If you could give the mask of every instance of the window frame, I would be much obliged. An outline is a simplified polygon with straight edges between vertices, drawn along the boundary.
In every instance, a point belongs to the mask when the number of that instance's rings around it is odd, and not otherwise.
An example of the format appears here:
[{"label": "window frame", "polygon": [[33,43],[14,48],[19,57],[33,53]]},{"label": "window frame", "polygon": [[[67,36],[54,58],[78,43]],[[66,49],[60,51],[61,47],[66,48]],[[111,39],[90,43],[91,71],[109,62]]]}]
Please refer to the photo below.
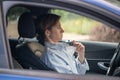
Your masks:
[{"label": "window frame", "polygon": [[[4,27],[3,31],[6,32],[6,27],[4,26],[7,26],[6,17],[7,13],[10,8],[15,6],[18,5],[22,5],[33,6],[40,7],[55,8],[62,9],[68,11],[73,12],[79,15],[82,15],[88,17],[92,19],[94,19],[101,22],[116,28],[117,29],[119,29],[120,30],[119,28],[117,28],[119,24],[119,21],[113,20],[118,17],[118,16],[112,13],[109,13],[109,11],[105,11],[104,9],[97,7],[93,6],[90,4],[85,3],[81,1],[78,4],[77,1],[72,3],[68,3],[64,1],[61,0],[60,2],[59,0],[57,1],[50,2],[49,0],[43,1],[42,0],[40,1],[34,0],[36,1],[30,0],[32,1],[27,2],[29,1],[3,1],[3,3],[1,7],[2,11],[3,19],[4,23],[3,24],[3,29]],[[4,52],[5,51],[4,53],[7,55],[4,55],[8,57],[6,59],[7,68],[13,69],[13,67],[11,53],[9,45],[9,41],[8,41],[6,33],[4,33],[4,38],[5,40],[4,45],[5,43],[4,50],[5,48]],[[114,18],[112,17],[107,17],[111,15],[112,15],[114,16]],[[91,12],[91,11],[95,13],[93,15]],[[95,10],[99,9],[99,11],[98,12]],[[87,6],[85,7],[83,9],[83,6]],[[90,8],[94,8],[93,10]],[[100,12],[101,11],[103,12]],[[119,19],[120,21],[120,18]]]}]

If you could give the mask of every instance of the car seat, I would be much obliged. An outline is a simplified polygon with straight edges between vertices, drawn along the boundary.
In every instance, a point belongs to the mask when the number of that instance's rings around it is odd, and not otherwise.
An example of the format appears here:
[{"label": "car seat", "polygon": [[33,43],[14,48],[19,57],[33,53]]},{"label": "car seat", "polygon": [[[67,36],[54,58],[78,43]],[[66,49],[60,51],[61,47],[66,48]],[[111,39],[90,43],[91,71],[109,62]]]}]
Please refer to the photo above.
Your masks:
[{"label": "car seat", "polygon": [[[32,14],[30,12],[26,12],[22,14],[19,19],[18,24],[18,34],[19,32],[18,45],[16,47],[16,51],[14,55],[15,58],[24,69],[30,69],[39,70],[43,70],[54,71],[54,70],[48,67],[46,66],[48,65],[46,65],[35,55],[39,55],[40,57],[40,53],[43,51],[44,47],[39,43],[32,40],[32,41],[30,40],[36,37],[36,31],[34,22]],[[36,53],[37,51],[37,54]]]}]

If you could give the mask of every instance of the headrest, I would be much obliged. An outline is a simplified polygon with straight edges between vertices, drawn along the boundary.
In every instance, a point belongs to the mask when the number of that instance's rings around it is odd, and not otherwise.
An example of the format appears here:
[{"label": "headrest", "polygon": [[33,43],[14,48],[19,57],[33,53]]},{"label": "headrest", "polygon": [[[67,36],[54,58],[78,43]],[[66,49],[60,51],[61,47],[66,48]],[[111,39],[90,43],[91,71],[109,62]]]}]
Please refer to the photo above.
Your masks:
[{"label": "headrest", "polygon": [[35,29],[36,31],[34,21],[32,16],[31,13],[27,12],[26,12],[22,14],[19,19],[18,24],[18,32],[20,37],[27,38],[32,38],[36,36],[36,32]]}]

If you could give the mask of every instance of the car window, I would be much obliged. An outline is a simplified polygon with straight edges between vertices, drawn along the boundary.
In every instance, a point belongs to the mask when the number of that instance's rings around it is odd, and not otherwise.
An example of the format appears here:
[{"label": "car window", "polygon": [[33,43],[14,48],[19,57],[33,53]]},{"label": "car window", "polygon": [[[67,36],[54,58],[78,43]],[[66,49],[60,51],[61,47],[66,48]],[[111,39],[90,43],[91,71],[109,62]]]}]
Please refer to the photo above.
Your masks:
[{"label": "car window", "polygon": [[17,39],[19,36],[18,31],[17,27],[18,29],[18,23],[19,17],[22,13],[27,12],[29,12],[29,9],[22,7],[15,7],[11,8],[8,12],[7,18],[8,22],[7,20],[8,24],[7,22],[8,26],[7,28],[8,32],[8,36],[9,38],[13,38]]},{"label": "car window", "polygon": [[[120,32],[116,31],[118,30],[113,29],[102,23],[97,21],[84,16],[78,15],[74,13],[69,12],[64,10],[57,9],[53,9],[52,8],[51,13],[59,14],[58,15],[62,16],[61,18],[62,26],[65,31],[63,38],[63,40],[85,40],[94,41],[111,42],[119,42],[120,36],[119,38]],[[19,37],[17,28],[19,16],[24,12],[29,11],[29,10],[23,7],[15,7],[9,10],[7,19],[8,21],[8,37],[11,38],[15,38],[17,39]],[[72,36],[74,37],[71,37]]]},{"label": "car window", "polygon": [[[105,24],[93,19],[80,15],[67,11],[58,9],[51,9],[51,13],[60,15],[61,17],[61,21],[63,29],[64,29],[63,40],[67,41],[69,40],[86,41],[91,41],[106,42],[119,42],[120,39],[119,34],[120,36],[120,32],[119,32]],[[11,53],[14,54],[15,53],[16,45],[18,44],[17,42],[18,36],[19,38],[18,29],[18,23],[19,17],[22,13],[27,12],[31,11],[30,10],[24,7],[14,7],[10,9],[7,16],[8,24],[7,26],[8,36],[9,39],[14,39],[12,40],[11,41],[10,47],[11,49]],[[90,62],[94,61],[92,60],[96,60],[95,62],[98,60],[108,60],[110,59],[113,53],[114,52],[111,52],[110,53],[111,55],[106,57],[108,57],[108,59],[105,59],[106,56],[105,56],[101,57],[101,55],[105,53],[103,52],[98,51],[102,49],[104,51],[109,50],[109,49],[108,45],[94,45],[94,42],[93,43],[85,45],[88,52],[88,53],[86,53],[86,59]],[[93,70],[93,72],[97,70],[97,68],[93,69],[91,69],[91,71]],[[102,47],[100,46],[106,46],[106,50]],[[91,65],[90,66],[97,63],[92,62],[94,63],[89,64]],[[18,63],[13,62],[15,68],[15,65]],[[108,55],[109,51],[105,54]],[[91,56],[91,54],[94,55],[95,53],[95,56]],[[114,47],[113,45],[109,47],[113,47]],[[12,55],[12,56],[13,57],[15,55]],[[13,40],[16,39],[16,41]],[[99,66],[97,65],[96,65],[97,67]],[[112,51],[115,49],[113,48],[113,50]],[[88,51],[93,51],[91,52]],[[100,71],[102,72],[101,69]],[[103,42],[102,44],[104,44]],[[97,53],[98,55],[96,55]],[[100,55],[98,54],[102,54]],[[34,10],[34,7],[33,8]],[[95,46],[92,46],[93,45]],[[97,49],[94,49],[95,48]],[[31,67],[30,68],[31,70]]]},{"label": "car window", "polygon": [[120,38],[120,36],[119,38],[120,32],[112,28],[107,26],[107,25],[95,20],[89,18],[81,15],[78,15],[74,13],[69,12],[62,10],[57,9],[53,9],[52,8],[51,13],[54,13],[62,16],[61,18],[62,26],[65,31],[64,33],[63,40],[78,40],[91,41],[95,41],[110,42],[119,42]]},{"label": "car window", "polygon": [[[63,40],[67,41],[71,40],[75,40],[80,41],[85,45],[86,53],[85,52],[86,61],[87,59],[90,66],[90,71],[87,72],[91,73],[89,72],[94,73],[104,74],[105,75],[106,73],[107,72],[100,68],[99,67],[98,62],[110,62],[110,60],[112,57],[116,48],[116,44],[115,43],[120,41],[120,36],[119,38],[120,33],[116,30],[105,24],[96,20],[89,18],[85,16],[80,15],[70,12],[66,10],[67,11],[60,9],[51,9],[50,13],[57,14],[61,16],[61,23],[63,30],[64,28]],[[25,7],[16,7],[16,6],[12,8],[8,11],[7,18],[7,31],[10,45],[10,49],[12,54],[12,58],[16,58],[16,56],[14,56],[14,53],[18,53],[16,51],[16,47],[19,43],[18,38],[19,38],[18,29],[18,22],[19,18],[22,13],[32,11],[33,9],[34,14],[39,14],[39,12],[43,11],[43,12],[45,11],[40,9],[42,9],[42,7],[38,8],[40,7],[26,5]],[[20,69],[25,69],[27,68],[23,68],[21,64],[17,61],[21,61],[16,59],[13,59],[13,65],[15,70],[16,68],[16,67]],[[103,43],[98,43],[100,42],[116,42],[111,44]],[[34,8],[36,11],[40,10],[42,10],[37,13],[34,12]],[[27,51],[27,47],[26,49],[24,48],[26,50],[20,50],[23,51]],[[36,53],[37,51],[39,55],[39,51],[37,48]],[[30,67],[27,69],[32,70],[32,68]],[[85,13],[91,16],[92,16],[91,14],[87,13]],[[36,42],[36,40],[32,40],[30,41]],[[28,56],[26,57],[25,55],[26,60],[28,58]],[[37,47],[33,46],[31,47],[35,48]],[[31,57],[28,61],[31,59],[32,61],[32,58]],[[96,16],[94,16],[98,18],[100,17]],[[89,42],[84,42],[84,41],[88,41]],[[110,65],[108,64],[106,65],[108,65],[107,67]],[[25,8],[28,7],[29,9]],[[67,9],[65,8],[64,8],[62,9]],[[39,47],[39,46],[40,45],[36,46]],[[102,14],[101,16],[103,17]],[[104,19],[103,22],[105,21]],[[34,50],[33,52],[35,52]],[[21,59],[23,59],[22,57]],[[22,43],[22,40],[21,41]],[[21,66],[18,66],[19,65]]]}]

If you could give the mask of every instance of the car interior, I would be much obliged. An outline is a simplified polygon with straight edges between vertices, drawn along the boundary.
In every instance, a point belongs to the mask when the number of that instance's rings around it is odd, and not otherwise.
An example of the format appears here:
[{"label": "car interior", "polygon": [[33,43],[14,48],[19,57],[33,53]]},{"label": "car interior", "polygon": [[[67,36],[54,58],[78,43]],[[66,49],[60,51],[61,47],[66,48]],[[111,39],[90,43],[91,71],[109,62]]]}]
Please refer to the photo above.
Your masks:
[{"label": "car interior", "polygon": [[[15,6],[11,8],[8,12],[8,15],[9,15],[10,10],[15,9],[13,8],[19,7],[27,9],[28,10],[23,11],[18,18],[17,23],[16,31],[18,32],[18,36],[16,38],[12,37],[9,37],[9,42],[11,50],[11,52],[13,60],[14,69],[21,69],[38,70],[52,71],[57,72],[52,69],[48,67],[39,59],[40,56],[44,50],[44,46],[39,43],[38,42],[36,39],[37,33],[36,35],[35,21],[40,14],[49,13],[50,13],[51,9],[49,8],[33,6],[29,6],[29,5],[24,6],[18,5],[20,6]],[[112,59],[114,54],[116,50],[117,47],[118,51],[117,53],[119,53],[120,47],[118,47],[118,43],[105,43],[99,42],[99,43],[92,41],[79,41],[84,44],[86,48],[86,54],[85,56],[88,61],[90,68],[90,70],[85,74],[96,74],[107,75],[116,76],[120,76],[120,65],[116,65],[111,68],[115,67],[113,68],[115,69],[110,70],[110,73],[107,73],[108,68],[110,65],[111,59]],[[117,62],[117,64],[120,64],[120,59],[118,59]],[[9,23],[7,27],[10,28]],[[120,57],[120,54],[116,54],[119,55]],[[9,36],[9,31],[8,34]],[[8,20],[8,16],[7,17]],[[64,40],[63,42],[65,42]],[[119,58],[118,56],[117,58]],[[112,65],[114,65],[113,63]]]},{"label": "car interior", "polygon": [[[32,39],[36,37],[35,21],[35,16],[36,18],[35,14],[33,17],[33,14],[30,12],[23,12],[18,21],[18,30],[19,36],[17,40],[16,39],[12,40],[14,39],[10,39],[10,43],[13,59],[13,61],[16,62],[14,65],[15,68],[33,69],[33,70],[37,69],[38,70],[42,70],[53,71],[55,70],[51,69],[44,64],[39,58],[44,49],[44,46],[40,44],[36,41],[34,40],[30,41],[28,40]],[[44,11],[43,12],[44,14]]]},{"label": "car interior", "polygon": [[[18,24],[18,28],[19,36],[18,41],[19,43],[17,45],[15,50],[16,50],[15,54],[12,55],[14,55],[16,60],[26,69],[33,69],[48,70],[53,70],[49,68],[40,60],[39,61],[39,57],[36,55],[35,54],[39,52],[39,56],[41,52],[42,53],[43,46],[36,42],[35,44],[35,42],[31,42],[25,41],[24,37],[25,38],[34,38],[36,35],[35,26],[34,22],[32,18],[32,15],[30,13],[26,12],[27,13],[23,13],[19,19]],[[23,38],[23,41],[20,41],[21,38]],[[37,47],[32,47],[35,46]]]}]

